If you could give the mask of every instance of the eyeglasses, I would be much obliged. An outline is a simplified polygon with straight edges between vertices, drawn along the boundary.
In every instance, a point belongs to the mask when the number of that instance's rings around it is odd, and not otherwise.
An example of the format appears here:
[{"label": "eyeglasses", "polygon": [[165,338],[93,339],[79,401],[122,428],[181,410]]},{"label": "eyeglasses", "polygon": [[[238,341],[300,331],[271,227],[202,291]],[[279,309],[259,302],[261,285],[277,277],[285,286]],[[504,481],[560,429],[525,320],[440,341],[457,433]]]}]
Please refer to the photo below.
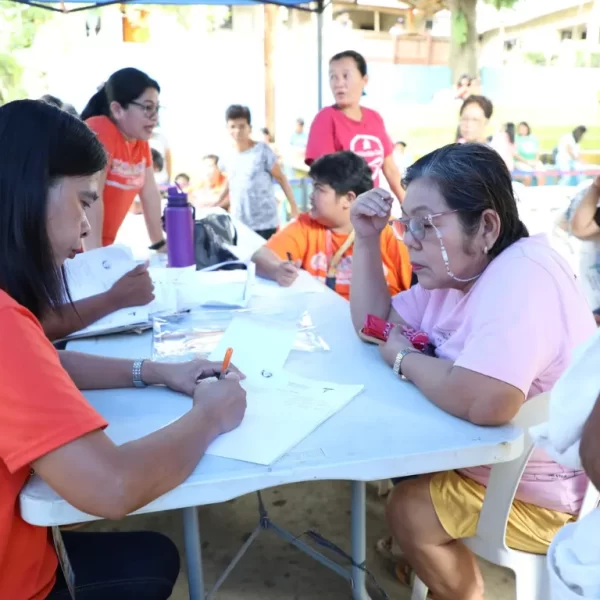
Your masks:
[{"label": "eyeglasses", "polygon": [[160,105],[148,104],[143,104],[133,100],[129,103],[141,109],[146,117],[150,119],[158,115],[163,107]]},{"label": "eyeglasses", "polygon": [[423,241],[426,235],[427,228],[434,227],[433,220],[435,218],[458,212],[457,210],[443,212],[421,216],[400,218],[391,220],[389,224],[398,240],[404,240],[407,233],[411,234],[414,240],[419,241]]}]

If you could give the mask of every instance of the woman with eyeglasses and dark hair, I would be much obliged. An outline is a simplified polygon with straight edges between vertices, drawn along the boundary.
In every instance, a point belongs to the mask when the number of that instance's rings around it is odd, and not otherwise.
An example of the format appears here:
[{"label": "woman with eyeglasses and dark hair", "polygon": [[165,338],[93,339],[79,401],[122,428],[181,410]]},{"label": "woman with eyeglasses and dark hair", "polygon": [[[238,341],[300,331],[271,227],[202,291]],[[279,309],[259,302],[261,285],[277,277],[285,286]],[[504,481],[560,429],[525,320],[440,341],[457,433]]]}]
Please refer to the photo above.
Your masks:
[{"label": "woman with eyeglasses and dark hair", "polygon": [[318,113],[311,125],[305,153],[305,161],[307,165],[326,155],[349,150],[364,158],[371,169],[375,187],[379,186],[380,175],[383,174],[392,192],[401,202],[404,194],[401,184],[401,177],[393,156],[394,144],[386,130],[384,122],[380,114],[374,110],[361,106],[360,102],[368,82],[367,65],[365,58],[357,52],[349,50],[334,55],[329,62],[330,87],[336,104],[324,108]]},{"label": "woman with eyeglasses and dark hair", "polygon": [[459,114],[459,123],[456,141],[460,143],[470,142],[487,143],[487,126],[493,114],[493,104],[487,97],[479,95],[471,95],[462,104]]},{"label": "woman with eyeglasses and dark hair", "polygon": [[[71,598],[49,530],[26,523],[20,515],[19,496],[34,472],[67,502],[83,512],[103,518],[120,519],[181,484],[194,469],[213,438],[239,425],[245,411],[245,393],[239,383],[239,374],[230,372],[220,382],[214,378],[222,365],[201,361],[173,364],[106,358],[71,352],[57,352],[44,334],[39,320],[69,298],[61,268],[91,230],[86,216],[98,198],[98,176],[106,169],[107,157],[95,135],[79,120],[44,102],[25,100],[0,106],[0,147],[11,148],[0,163],[0,380],[3,389],[0,395],[0,598],[8,600],[32,599],[65,600]],[[74,574],[77,600],[165,600],[170,597],[179,571],[177,547],[166,537],[150,531],[107,533],[66,531],[57,536],[63,540]],[[192,406],[182,417],[159,431],[125,444],[115,445],[104,431],[107,423],[79,390],[139,387],[161,384],[193,398]]]},{"label": "woman with eyeglasses and dark hair", "polygon": [[100,197],[89,212],[91,231],[85,242],[85,249],[91,249],[113,244],[117,234],[135,198],[139,193],[152,250],[161,250],[165,245],[161,221],[161,198],[155,180],[149,141],[158,122],[160,106],[159,102],[160,86],[145,73],[134,68],[124,68],[112,74],[91,99],[80,116],[97,135],[107,152],[109,163],[100,181],[99,190]]},{"label": "woman with eyeglasses and dark hair", "polygon": [[[572,350],[592,334],[596,326],[583,294],[569,266],[550,245],[544,234],[530,237],[519,217],[509,173],[500,155],[484,144],[451,144],[425,156],[409,167],[404,182],[406,192],[402,218],[393,220],[390,225],[407,246],[418,284],[391,298],[380,268],[379,237],[390,221],[391,197],[382,190],[374,190],[360,196],[350,210],[355,233],[351,309],[354,326],[359,330],[369,314],[427,333],[435,356],[419,352],[403,334],[403,327],[394,327],[380,354],[400,378],[415,384],[430,401],[448,413],[478,425],[493,426],[508,423],[527,399],[551,388],[569,364]],[[474,535],[489,475],[488,466],[423,475],[397,484],[388,504],[387,519],[400,550],[396,572],[402,581],[407,581],[413,568],[437,598],[483,600],[483,583],[477,564],[460,539]],[[544,554],[555,533],[578,512],[586,487],[585,474],[556,465],[547,455],[536,451],[528,464],[519,487],[507,531],[507,545],[528,552]],[[394,555],[391,540],[381,540],[379,551]]]}]

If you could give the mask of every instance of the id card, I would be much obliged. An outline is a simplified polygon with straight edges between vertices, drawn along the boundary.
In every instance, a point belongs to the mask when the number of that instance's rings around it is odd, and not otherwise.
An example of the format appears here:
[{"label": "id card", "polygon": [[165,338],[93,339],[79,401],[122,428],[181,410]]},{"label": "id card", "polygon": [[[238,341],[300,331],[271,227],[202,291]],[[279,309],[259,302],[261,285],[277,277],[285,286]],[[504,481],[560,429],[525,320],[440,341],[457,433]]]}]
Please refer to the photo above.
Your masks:
[{"label": "id card", "polygon": [[61,532],[59,527],[52,527],[52,534],[55,548],[62,572],[67,585],[68,590],[72,600],[75,600],[75,576],[66,550]]}]

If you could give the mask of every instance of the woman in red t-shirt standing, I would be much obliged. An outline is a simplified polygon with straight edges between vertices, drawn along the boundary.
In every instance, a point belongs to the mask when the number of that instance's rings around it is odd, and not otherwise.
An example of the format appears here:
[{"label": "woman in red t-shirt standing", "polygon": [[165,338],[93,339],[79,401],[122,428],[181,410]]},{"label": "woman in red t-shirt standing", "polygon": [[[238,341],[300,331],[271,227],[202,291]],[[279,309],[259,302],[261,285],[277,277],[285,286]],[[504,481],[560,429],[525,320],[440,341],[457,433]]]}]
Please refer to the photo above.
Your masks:
[{"label": "woman in red t-shirt standing", "polygon": [[380,173],[382,172],[395,196],[402,202],[404,194],[401,184],[401,177],[393,157],[394,144],[387,132],[381,115],[376,111],[360,106],[360,101],[368,82],[367,65],[363,56],[355,51],[345,51],[335,55],[330,61],[330,87],[336,103],[323,109],[315,117],[310,129],[304,161],[309,165],[322,156],[345,150],[353,151],[367,161],[372,171],[375,188],[379,186]]},{"label": "woman in red t-shirt standing", "polygon": [[140,196],[152,249],[157,251],[165,246],[161,222],[161,197],[155,181],[149,140],[158,121],[160,86],[145,73],[134,68],[124,68],[114,73],[89,101],[81,117],[97,135],[108,153],[108,165],[99,182],[100,200],[94,203],[88,214],[91,230],[85,241],[85,250],[112,244],[136,196]]}]

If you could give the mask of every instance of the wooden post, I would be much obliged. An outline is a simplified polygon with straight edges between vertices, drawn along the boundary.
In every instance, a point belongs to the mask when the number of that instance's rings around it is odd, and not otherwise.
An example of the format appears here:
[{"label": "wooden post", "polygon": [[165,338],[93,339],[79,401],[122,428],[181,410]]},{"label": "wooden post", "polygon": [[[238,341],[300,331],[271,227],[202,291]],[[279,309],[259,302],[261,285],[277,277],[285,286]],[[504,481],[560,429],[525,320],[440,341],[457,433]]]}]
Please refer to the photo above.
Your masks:
[{"label": "wooden post", "polygon": [[279,7],[275,5],[264,4],[264,62],[265,84],[265,125],[270,131],[273,137],[275,134],[275,74],[274,55]]}]

